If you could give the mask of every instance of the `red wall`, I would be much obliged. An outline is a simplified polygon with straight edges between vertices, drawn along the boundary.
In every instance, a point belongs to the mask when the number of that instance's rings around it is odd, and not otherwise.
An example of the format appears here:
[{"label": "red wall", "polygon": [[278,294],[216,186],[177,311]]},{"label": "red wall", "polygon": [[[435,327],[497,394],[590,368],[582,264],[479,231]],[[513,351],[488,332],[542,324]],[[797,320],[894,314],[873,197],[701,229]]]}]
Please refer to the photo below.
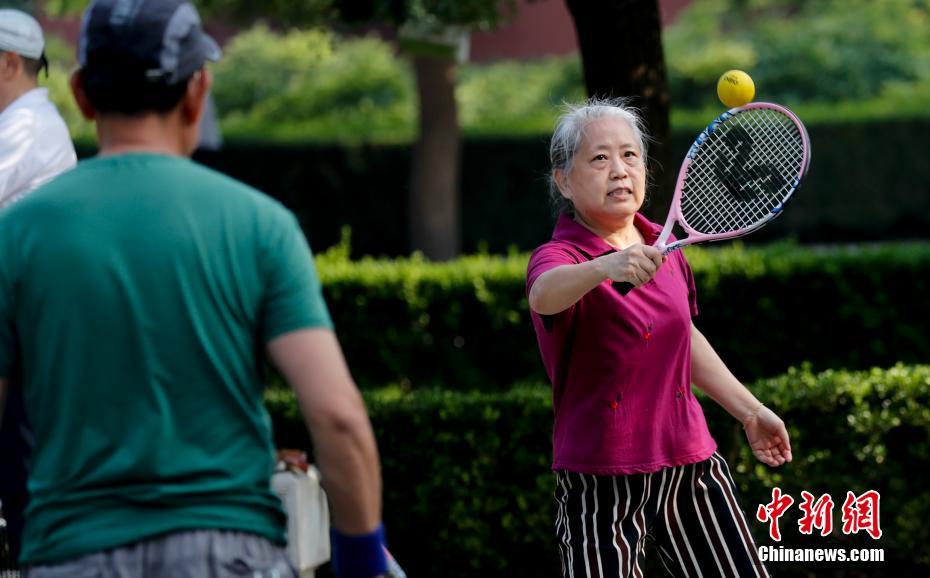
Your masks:
[{"label": "red wall", "polygon": [[[492,32],[474,32],[471,36],[470,60],[474,62],[485,62],[503,59],[513,59],[520,60],[552,55],[563,55],[577,52],[577,40],[571,16],[563,0],[519,0],[518,15],[512,23]],[[689,4],[692,0],[659,0],[663,25],[673,22],[683,8]]]}]

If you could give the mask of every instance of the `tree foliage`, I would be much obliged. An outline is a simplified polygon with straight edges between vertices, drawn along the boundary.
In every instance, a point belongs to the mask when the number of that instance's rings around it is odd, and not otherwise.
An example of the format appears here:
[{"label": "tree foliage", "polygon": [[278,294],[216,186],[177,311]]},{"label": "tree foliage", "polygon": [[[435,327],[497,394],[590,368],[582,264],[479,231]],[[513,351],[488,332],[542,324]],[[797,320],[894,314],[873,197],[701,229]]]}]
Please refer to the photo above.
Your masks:
[{"label": "tree foliage", "polygon": [[930,0],[821,0],[817,2],[802,2],[798,0],[696,0],[664,35],[667,52],[674,105],[691,107],[707,104],[715,99],[713,88],[720,73],[731,68],[744,68],[755,78],[758,98],[785,102],[851,100],[877,97],[904,84],[930,83]]},{"label": "tree foliage", "polygon": [[[719,73],[729,68],[745,68],[756,80],[758,98],[788,103],[809,122],[856,118],[925,116],[930,96],[930,0],[824,0],[814,3],[779,0],[696,0],[664,34],[672,91],[674,126],[704,126],[713,114],[704,108],[690,113],[686,109],[709,107],[719,111],[714,89]],[[389,43],[371,38],[343,38],[322,27],[299,30],[256,24],[226,44],[224,60],[212,66],[217,78],[214,88],[224,134],[274,138],[349,141],[410,141],[416,132],[416,101],[411,65]],[[584,87],[577,56],[531,61],[459,66],[456,91],[460,121],[465,134],[521,134],[549,132],[560,102],[582,98]],[[75,67],[74,48],[49,35],[50,76],[41,78],[77,138],[93,135],[92,125],[82,120],[67,87],[67,74]],[[85,6],[85,1],[48,0],[42,4],[46,11]]]},{"label": "tree foliage", "polygon": [[271,130],[281,136],[302,134],[312,138],[346,137],[340,140],[410,138],[414,103],[411,77],[407,63],[395,57],[390,45],[373,37],[342,39],[323,29],[293,30],[278,35],[260,24],[238,35],[226,46],[224,59],[215,65],[214,97],[225,129],[232,132]]}]

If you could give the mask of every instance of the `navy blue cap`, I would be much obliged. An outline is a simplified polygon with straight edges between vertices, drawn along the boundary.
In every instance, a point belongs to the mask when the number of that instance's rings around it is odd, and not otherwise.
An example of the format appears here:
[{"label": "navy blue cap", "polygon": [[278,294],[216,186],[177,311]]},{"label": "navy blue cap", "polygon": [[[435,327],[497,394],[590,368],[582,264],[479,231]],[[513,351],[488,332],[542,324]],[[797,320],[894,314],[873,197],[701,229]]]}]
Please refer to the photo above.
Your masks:
[{"label": "navy blue cap", "polygon": [[220,60],[222,53],[216,42],[203,31],[199,15],[191,3],[183,0],[94,0],[86,10],[83,17],[78,48],[78,60],[82,67],[91,66],[112,67],[122,74],[140,73],[148,81],[175,84],[188,78],[208,61]]}]

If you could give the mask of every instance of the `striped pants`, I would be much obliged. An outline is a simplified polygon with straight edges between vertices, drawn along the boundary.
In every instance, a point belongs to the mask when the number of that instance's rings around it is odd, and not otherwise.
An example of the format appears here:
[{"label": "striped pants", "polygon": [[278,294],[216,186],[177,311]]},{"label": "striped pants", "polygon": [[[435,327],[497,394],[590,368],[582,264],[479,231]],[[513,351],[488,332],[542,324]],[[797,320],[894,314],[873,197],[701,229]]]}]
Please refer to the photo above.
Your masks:
[{"label": "striped pants", "polygon": [[563,471],[556,471],[556,498],[558,505],[556,532],[559,539],[563,577],[568,578],[643,578],[644,546],[647,538],[655,545],[666,572],[674,577],[747,577],[768,578],[770,574],[760,560],[726,462],[715,452],[707,461],[669,468],[653,473],[622,476],[602,476]]}]

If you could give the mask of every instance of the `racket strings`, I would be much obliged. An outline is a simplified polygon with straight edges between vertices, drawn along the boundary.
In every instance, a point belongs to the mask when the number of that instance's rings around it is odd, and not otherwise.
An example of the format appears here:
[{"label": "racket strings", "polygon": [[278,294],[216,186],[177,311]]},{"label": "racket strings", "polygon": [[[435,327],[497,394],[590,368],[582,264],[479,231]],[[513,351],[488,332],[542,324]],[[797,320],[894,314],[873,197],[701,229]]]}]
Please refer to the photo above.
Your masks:
[{"label": "racket strings", "polygon": [[[702,230],[714,232],[743,228],[767,216],[773,207],[784,201],[785,196],[782,190],[788,182],[783,176],[785,172],[786,147],[782,146],[786,139],[772,141],[771,129],[759,132],[757,123],[745,122],[752,119],[742,119],[743,123],[726,127],[727,132],[718,132],[718,137],[709,142],[707,158],[713,162],[697,162],[699,179],[693,181],[696,196],[688,196],[691,222]],[[758,165],[759,158],[766,156],[759,152],[759,144],[768,148],[772,162]],[[747,146],[751,149],[743,158],[734,158],[747,151],[738,148]],[[700,210],[713,205],[714,211]],[[760,187],[764,184],[770,185],[767,189]],[[776,187],[771,186],[774,178]]]},{"label": "racket strings", "polygon": [[705,234],[723,233],[748,228],[769,218],[772,213],[778,211],[793,192],[805,161],[804,143],[800,130],[790,118],[778,111],[766,109],[748,109],[734,115],[719,125],[698,147],[694,154],[682,187],[681,205],[682,217],[689,228]]}]

